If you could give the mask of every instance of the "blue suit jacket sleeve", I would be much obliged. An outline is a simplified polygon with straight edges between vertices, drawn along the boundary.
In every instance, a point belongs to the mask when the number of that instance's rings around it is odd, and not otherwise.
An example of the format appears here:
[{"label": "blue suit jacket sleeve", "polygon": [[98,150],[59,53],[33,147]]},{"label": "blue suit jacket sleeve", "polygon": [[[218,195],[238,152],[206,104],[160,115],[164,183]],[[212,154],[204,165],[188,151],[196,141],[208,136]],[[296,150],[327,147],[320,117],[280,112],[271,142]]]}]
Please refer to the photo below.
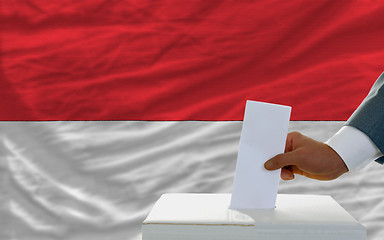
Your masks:
[{"label": "blue suit jacket sleeve", "polygon": [[[352,126],[358,129],[366,134],[375,144],[379,148],[382,153],[384,153],[384,71],[377,80],[366,97],[361,104],[347,121],[346,125]],[[376,161],[382,164],[384,163],[384,157],[377,159]]]}]

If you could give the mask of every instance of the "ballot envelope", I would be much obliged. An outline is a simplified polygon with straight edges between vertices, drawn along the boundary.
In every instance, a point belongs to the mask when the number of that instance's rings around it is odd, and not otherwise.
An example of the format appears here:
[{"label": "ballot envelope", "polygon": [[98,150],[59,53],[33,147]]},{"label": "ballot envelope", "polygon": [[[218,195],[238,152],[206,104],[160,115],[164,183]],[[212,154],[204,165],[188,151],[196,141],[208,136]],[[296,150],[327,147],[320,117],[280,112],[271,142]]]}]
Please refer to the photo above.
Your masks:
[{"label": "ballot envelope", "polygon": [[336,240],[366,240],[366,229],[358,222],[330,196],[320,195],[310,195],[278,194],[275,209],[229,209],[231,194],[174,194],[163,194],[154,206],[142,224],[142,240],[149,240],[257,240]]}]

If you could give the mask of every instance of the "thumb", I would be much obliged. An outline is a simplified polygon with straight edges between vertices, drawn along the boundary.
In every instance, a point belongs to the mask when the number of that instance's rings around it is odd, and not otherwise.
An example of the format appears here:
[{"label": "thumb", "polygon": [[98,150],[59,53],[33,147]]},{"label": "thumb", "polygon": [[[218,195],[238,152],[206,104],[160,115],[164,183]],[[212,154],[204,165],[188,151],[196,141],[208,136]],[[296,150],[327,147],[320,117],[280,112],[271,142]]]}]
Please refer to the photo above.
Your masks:
[{"label": "thumb", "polygon": [[292,151],[290,152],[279,154],[272,158],[267,161],[264,165],[265,169],[270,170],[276,170],[282,168],[286,166],[292,165],[296,165],[297,161],[297,156],[296,151]]}]

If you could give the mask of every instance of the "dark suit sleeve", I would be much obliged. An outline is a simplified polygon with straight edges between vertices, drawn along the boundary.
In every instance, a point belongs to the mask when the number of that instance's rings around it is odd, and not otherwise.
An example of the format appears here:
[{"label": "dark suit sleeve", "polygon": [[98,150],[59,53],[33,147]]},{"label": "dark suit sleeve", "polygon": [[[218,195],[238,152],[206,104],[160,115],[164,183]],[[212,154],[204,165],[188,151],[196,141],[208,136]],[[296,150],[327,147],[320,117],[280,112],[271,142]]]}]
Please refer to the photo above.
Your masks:
[{"label": "dark suit sleeve", "polygon": [[[384,153],[384,71],[377,80],[366,97],[361,104],[347,121],[346,125],[352,126],[358,129],[366,134],[375,144],[379,148],[382,153]],[[382,164],[384,163],[384,157],[377,159],[376,161]]]}]

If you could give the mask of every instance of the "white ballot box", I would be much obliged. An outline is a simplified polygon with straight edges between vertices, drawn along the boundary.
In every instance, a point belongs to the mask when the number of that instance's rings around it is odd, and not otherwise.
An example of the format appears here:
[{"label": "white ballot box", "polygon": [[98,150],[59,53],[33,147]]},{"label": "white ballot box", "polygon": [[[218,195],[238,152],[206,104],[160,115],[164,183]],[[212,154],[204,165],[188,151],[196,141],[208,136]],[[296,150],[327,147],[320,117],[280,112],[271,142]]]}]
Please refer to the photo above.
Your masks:
[{"label": "white ballot box", "polygon": [[330,196],[278,194],[275,209],[262,210],[254,209],[233,210],[229,208],[231,194],[163,194],[142,224],[142,240],[271,240],[366,240],[366,229],[360,224]]}]

